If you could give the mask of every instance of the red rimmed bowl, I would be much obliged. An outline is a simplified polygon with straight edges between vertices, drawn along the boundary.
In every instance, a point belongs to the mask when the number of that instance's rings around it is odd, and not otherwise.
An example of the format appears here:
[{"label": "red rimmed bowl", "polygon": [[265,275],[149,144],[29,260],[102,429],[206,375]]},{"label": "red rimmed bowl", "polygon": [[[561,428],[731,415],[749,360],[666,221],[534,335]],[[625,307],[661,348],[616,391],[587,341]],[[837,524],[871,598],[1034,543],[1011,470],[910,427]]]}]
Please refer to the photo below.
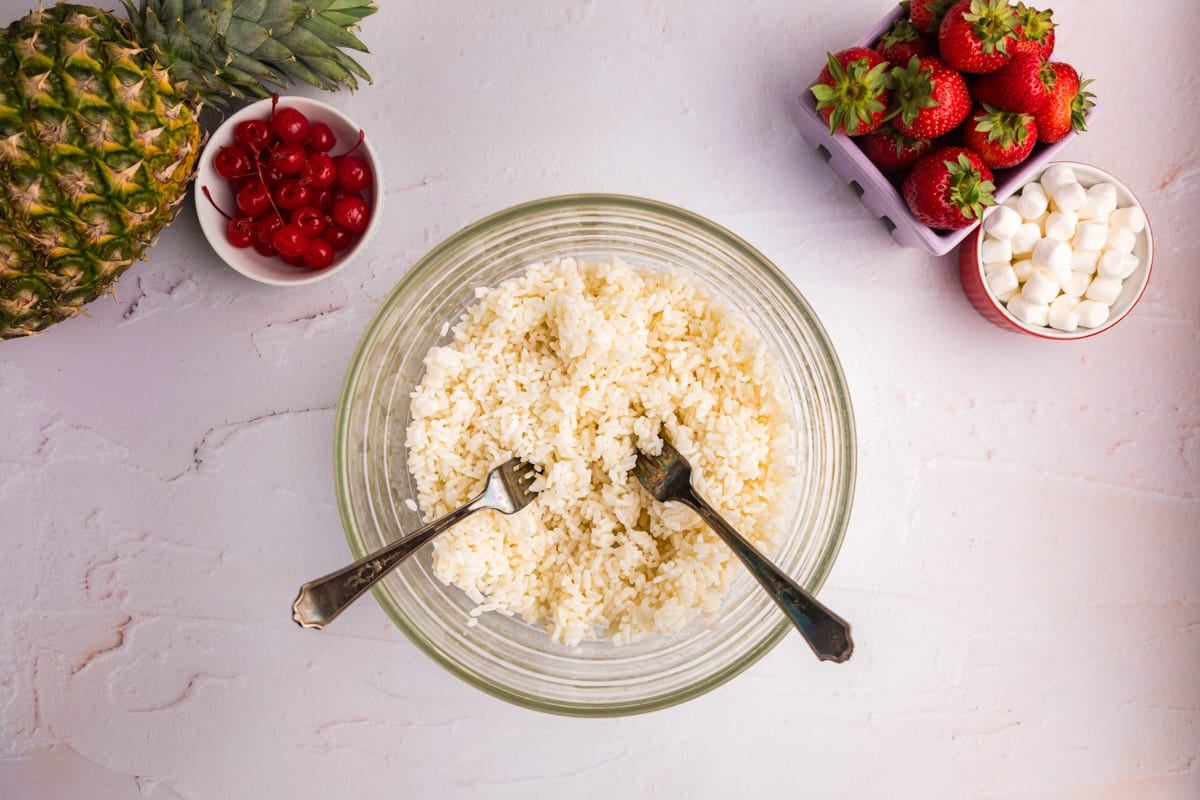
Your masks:
[{"label": "red rimmed bowl", "polygon": [[[1153,266],[1153,238],[1149,216],[1142,231],[1138,233],[1132,253],[1140,260],[1137,269],[1124,280],[1121,292],[1112,305],[1108,319],[1094,328],[1078,328],[1070,333],[1049,327],[1029,325],[1017,319],[995,295],[988,286],[980,250],[984,234],[982,227],[975,228],[959,249],[960,278],[967,297],[984,318],[1005,330],[1049,340],[1070,341],[1088,338],[1111,329],[1129,315],[1145,292]],[[1094,166],[1077,162],[1061,161],[1048,164],[1032,176],[1028,182],[1039,181],[1046,169],[1057,164],[1068,166],[1073,170],[1078,181],[1086,188],[1099,183],[1112,183],[1117,189],[1118,207],[1137,206],[1145,215],[1145,209],[1129,187],[1109,173]],[[994,213],[994,208],[983,215],[985,225],[989,214]],[[1023,185],[1015,193],[1019,195]]]}]

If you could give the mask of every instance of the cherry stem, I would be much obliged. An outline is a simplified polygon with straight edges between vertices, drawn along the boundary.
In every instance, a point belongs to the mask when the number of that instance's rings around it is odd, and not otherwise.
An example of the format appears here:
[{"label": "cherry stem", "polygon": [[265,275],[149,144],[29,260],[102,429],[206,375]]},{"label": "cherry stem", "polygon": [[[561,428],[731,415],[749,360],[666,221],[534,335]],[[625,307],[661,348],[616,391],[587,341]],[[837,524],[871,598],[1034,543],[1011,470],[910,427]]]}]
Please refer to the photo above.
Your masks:
[{"label": "cherry stem", "polygon": [[204,195],[218,212],[228,220],[233,221],[234,217],[225,212],[214,200],[207,186],[201,186],[201,190]]},{"label": "cherry stem", "polygon": [[347,156],[354,152],[365,140],[365,131],[361,129],[359,131],[358,141],[347,151],[339,156],[334,157],[337,158]]},{"label": "cherry stem", "polygon": [[[277,216],[283,217],[275,203],[274,194],[267,186],[262,174],[262,170],[261,159],[256,157],[255,162],[256,172],[260,182],[267,190],[268,198],[272,208]],[[279,95],[273,95],[276,100]]]}]

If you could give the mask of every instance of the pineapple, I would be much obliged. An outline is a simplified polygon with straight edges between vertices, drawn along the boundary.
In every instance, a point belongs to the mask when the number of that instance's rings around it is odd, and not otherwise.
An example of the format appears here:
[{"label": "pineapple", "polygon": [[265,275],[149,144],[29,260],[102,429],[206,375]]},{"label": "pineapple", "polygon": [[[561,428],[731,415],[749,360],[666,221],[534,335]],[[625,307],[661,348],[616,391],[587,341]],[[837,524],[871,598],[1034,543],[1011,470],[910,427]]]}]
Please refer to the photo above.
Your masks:
[{"label": "pineapple", "polygon": [[371,0],[140,0],[123,0],[128,21],[96,8],[66,4],[40,9],[9,25],[0,42],[0,339],[29,335],[81,312],[85,304],[112,290],[115,279],[140,257],[172,219],[188,187],[203,138],[198,116],[204,103],[225,108],[231,99],[269,96],[273,90],[300,80],[324,89],[352,88],[370,76],[342,48],[367,51],[351,30],[376,9]]}]

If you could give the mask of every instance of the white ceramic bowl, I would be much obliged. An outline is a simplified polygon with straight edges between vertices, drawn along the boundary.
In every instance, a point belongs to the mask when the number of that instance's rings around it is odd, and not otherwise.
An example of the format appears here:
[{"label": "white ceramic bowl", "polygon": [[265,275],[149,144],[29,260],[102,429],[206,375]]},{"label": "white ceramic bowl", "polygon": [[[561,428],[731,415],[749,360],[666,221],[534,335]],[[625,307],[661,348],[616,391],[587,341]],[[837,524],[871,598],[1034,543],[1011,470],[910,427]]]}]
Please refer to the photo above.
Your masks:
[{"label": "white ceramic bowl", "polygon": [[[262,283],[280,286],[300,286],[323,280],[344,269],[365,247],[379,223],[383,188],[379,162],[368,135],[354,154],[368,161],[374,178],[364,194],[371,215],[367,228],[350,247],[337,253],[331,266],[317,270],[291,266],[277,257],[261,255],[252,248],[237,248],[229,243],[226,236],[228,221],[204,195],[202,189],[207,186],[214,202],[228,213],[235,213],[235,199],[228,181],[216,173],[212,162],[220,148],[234,142],[233,134],[237,123],[247,119],[269,119],[272,109],[272,100],[268,98],[251,104],[228,117],[210,138],[200,157],[194,184],[195,208],[201,227],[211,246],[224,262],[245,276]],[[360,127],[338,110],[318,100],[296,96],[279,98],[279,107],[292,107],[306,115],[311,122],[322,121],[329,125],[338,140],[331,155],[343,154],[358,141]]]},{"label": "white ceramic bowl", "polygon": [[[1146,226],[1137,236],[1133,252],[1140,262],[1138,268],[1124,282],[1121,293],[1111,307],[1110,315],[1104,323],[1094,328],[1079,328],[1072,332],[1065,332],[1048,327],[1032,326],[1019,321],[991,291],[987,284],[980,254],[982,228],[976,228],[959,250],[960,277],[966,294],[978,311],[992,323],[1008,331],[1030,335],[1049,340],[1069,341],[1087,338],[1111,329],[1129,314],[1142,296],[1148,283],[1153,263],[1153,239],[1148,215]],[[1119,207],[1136,206],[1146,210],[1127,186],[1109,173],[1096,167],[1078,162],[1053,162],[1071,167],[1080,183],[1085,187],[1104,182],[1117,186]],[[1038,171],[1027,183],[1039,180],[1044,169]]]}]

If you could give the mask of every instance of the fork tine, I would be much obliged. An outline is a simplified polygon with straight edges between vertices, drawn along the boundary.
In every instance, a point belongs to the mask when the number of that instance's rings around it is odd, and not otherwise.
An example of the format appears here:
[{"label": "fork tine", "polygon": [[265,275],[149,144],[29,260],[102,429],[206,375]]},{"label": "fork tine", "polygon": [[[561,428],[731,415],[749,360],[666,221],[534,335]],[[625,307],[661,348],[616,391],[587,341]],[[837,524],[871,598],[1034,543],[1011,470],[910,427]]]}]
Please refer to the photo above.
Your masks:
[{"label": "fork tine", "polygon": [[500,467],[505,474],[505,484],[515,493],[519,496],[513,498],[514,502],[518,503],[522,506],[531,501],[536,494],[531,488],[538,475],[533,466],[517,458],[512,458]]},{"label": "fork tine", "polygon": [[633,474],[652,496],[661,501],[676,500],[686,501],[688,497],[694,494],[691,484],[692,470],[690,463],[662,436],[662,449],[659,455],[655,455],[639,450],[635,462]]},{"label": "fork tine", "polygon": [[653,455],[638,449],[635,465],[635,469],[655,469],[661,466],[666,460],[663,455]]},{"label": "fork tine", "polygon": [[655,466],[650,457],[639,451],[636,456],[635,463],[633,469],[634,475],[642,479],[650,473],[655,471]]},{"label": "fork tine", "polygon": [[655,472],[670,469],[680,454],[663,439],[663,450],[657,455],[648,453],[642,450],[637,450],[637,459],[635,463],[635,470],[640,470],[644,472]]},{"label": "fork tine", "polygon": [[530,495],[537,494],[530,489],[538,476],[533,467],[525,462],[521,462],[518,469],[518,473],[517,482],[520,489],[525,493]]}]

